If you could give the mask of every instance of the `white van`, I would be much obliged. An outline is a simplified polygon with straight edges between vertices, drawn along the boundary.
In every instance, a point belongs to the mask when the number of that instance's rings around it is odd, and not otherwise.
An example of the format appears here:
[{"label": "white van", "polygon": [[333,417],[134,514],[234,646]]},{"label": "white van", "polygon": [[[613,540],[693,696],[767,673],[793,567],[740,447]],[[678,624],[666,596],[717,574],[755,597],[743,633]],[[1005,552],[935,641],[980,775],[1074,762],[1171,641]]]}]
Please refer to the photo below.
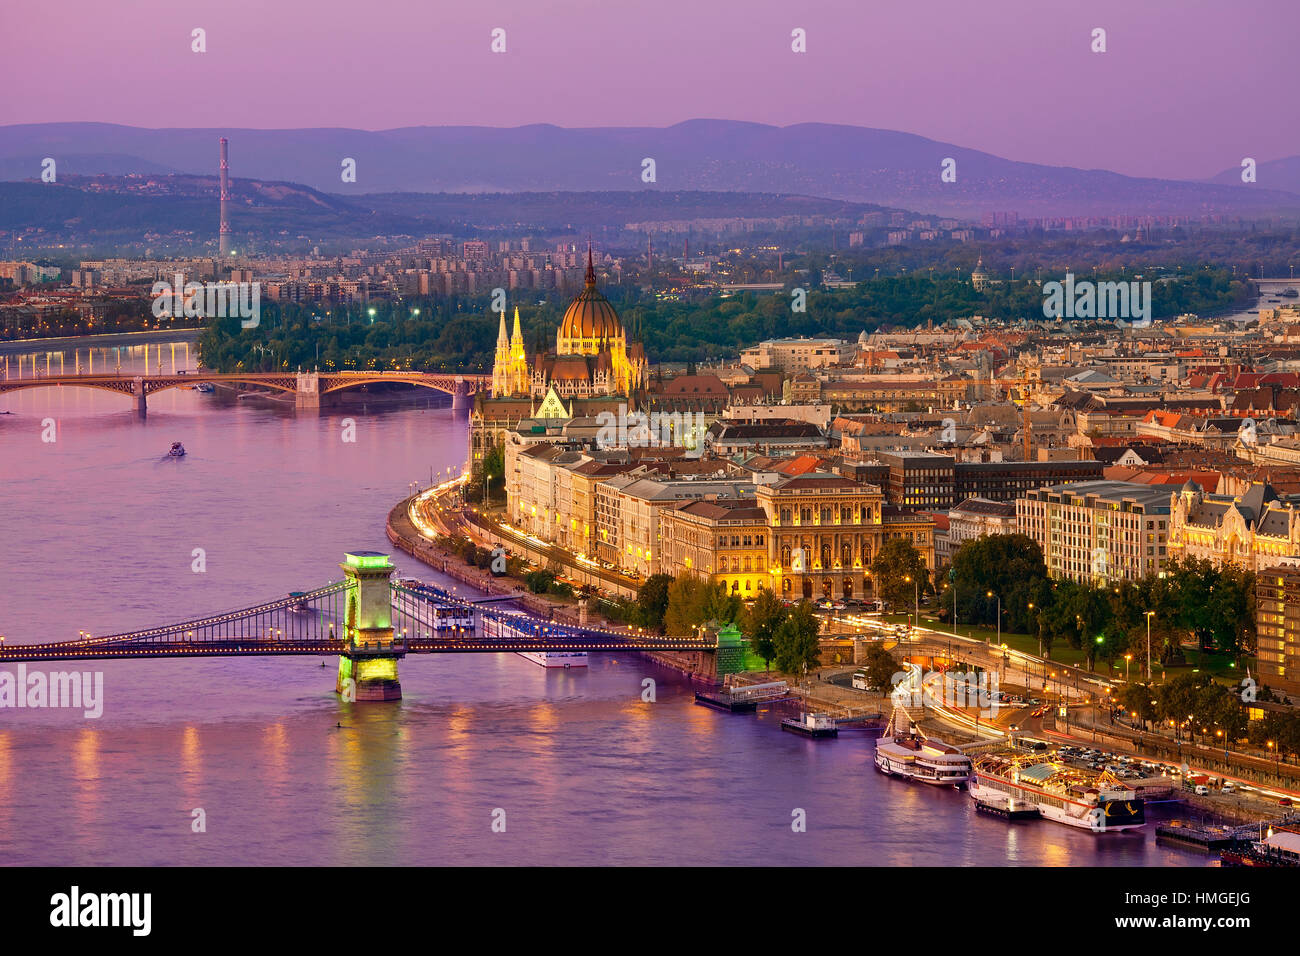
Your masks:
[{"label": "white van", "polygon": [[1209,787],[1203,784],[1196,785],[1194,790],[1195,794],[1203,796],[1209,794]]}]

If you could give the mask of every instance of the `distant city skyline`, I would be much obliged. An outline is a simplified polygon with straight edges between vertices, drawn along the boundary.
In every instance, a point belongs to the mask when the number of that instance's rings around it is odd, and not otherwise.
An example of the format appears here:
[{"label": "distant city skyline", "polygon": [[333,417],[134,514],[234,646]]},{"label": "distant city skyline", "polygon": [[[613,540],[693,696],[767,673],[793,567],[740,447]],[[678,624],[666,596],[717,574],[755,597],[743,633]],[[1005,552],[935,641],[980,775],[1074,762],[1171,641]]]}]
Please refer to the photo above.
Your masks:
[{"label": "distant city skyline", "polygon": [[[1068,10],[1047,9],[1036,0],[996,0],[978,5],[952,0],[888,9],[843,9],[833,0],[816,0],[795,11],[772,0],[694,4],[678,0],[601,5],[588,0],[556,0],[543,6],[504,2],[448,8],[407,0],[379,0],[363,7],[206,0],[183,8],[157,0],[143,0],[128,11],[80,0],[54,5],[10,8],[0,48],[9,76],[0,124],[98,121],[147,127],[364,128],[453,125],[665,126],[701,116],[784,125],[818,121],[900,130],[1017,160],[1165,178],[1202,179],[1236,166],[1248,155],[1261,162],[1300,154],[1285,96],[1293,88],[1291,39],[1300,25],[1300,11],[1285,0],[1262,0],[1243,10],[1221,1],[1189,7],[1174,0],[1151,0],[1137,9],[1122,0],[1100,0]],[[196,26],[206,30],[207,53],[191,53],[190,34]],[[807,30],[807,54],[791,52],[791,29]],[[507,53],[490,53],[491,30],[505,28]],[[1090,52],[1091,31],[1106,29],[1107,53]]]}]

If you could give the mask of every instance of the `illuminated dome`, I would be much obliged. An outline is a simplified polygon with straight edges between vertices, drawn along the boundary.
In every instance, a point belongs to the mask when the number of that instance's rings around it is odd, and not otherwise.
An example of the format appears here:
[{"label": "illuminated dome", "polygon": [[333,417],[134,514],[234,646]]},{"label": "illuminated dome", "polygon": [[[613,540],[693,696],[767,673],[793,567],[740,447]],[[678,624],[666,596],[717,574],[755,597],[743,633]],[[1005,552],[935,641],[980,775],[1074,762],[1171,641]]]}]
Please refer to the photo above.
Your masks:
[{"label": "illuminated dome", "polygon": [[597,289],[594,267],[589,249],[585,288],[570,304],[564,316],[558,332],[557,341],[557,354],[574,354],[595,355],[616,342],[625,342],[624,329],[613,306]]}]

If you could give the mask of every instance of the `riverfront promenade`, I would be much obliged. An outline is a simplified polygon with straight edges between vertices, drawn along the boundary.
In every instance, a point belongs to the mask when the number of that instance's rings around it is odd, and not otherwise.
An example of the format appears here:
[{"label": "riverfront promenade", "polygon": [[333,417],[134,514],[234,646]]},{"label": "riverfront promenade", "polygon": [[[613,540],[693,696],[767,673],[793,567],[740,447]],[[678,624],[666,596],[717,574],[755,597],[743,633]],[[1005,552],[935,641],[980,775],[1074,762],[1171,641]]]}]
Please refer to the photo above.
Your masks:
[{"label": "riverfront promenade", "polygon": [[[1264,766],[1267,761],[1189,744],[1179,746],[1154,735],[1125,727],[1100,724],[1097,715],[1110,713],[1111,701],[1123,683],[1084,670],[946,631],[915,627],[906,639],[898,640],[893,626],[873,617],[842,615],[828,619],[826,641],[843,641],[845,648],[881,641],[899,657],[917,661],[963,662],[998,674],[1000,689],[1040,699],[1039,705],[1004,705],[990,718],[951,708],[926,706],[924,720],[937,734],[974,743],[1004,741],[1012,730],[1056,741],[1095,745],[1116,753],[1158,760],[1173,769],[1188,761],[1193,771],[1262,788],[1264,801],[1300,795],[1300,768]],[[511,596],[533,616],[577,625],[589,612],[591,622],[617,630],[632,630],[565,601],[529,592],[512,578],[497,578],[437,544],[433,536],[466,536],[484,548],[501,544],[518,554],[513,542],[490,533],[490,520],[468,521],[464,506],[452,505],[463,485],[459,479],[403,500],[390,511],[386,528],[390,542],[421,561],[490,596]],[[830,663],[800,679],[788,678],[792,694],[803,698],[805,708],[851,717],[893,706],[886,696],[845,686],[854,666]],[[693,661],[654,654],[656,660],[689,673]],[[732,678],[740,683],[780,678],[779,674],[753,673]],[[566,575],[598,587],[597,580],[585,581],[582,566],[564,564]],[[532,555],[535,561],[564,560],[563,554]],[[1248,804],[1258,813],[1257,798],[1236,801]]]}]

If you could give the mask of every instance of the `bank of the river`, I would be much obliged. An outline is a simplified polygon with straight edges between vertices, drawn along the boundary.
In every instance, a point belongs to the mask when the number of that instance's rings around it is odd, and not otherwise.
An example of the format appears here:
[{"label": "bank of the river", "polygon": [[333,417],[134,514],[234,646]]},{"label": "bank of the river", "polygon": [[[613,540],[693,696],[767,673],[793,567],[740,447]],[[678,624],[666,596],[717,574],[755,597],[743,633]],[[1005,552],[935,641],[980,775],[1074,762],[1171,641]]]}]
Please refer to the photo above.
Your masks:
[{"label": "bank of the river", "polygon": [[[561,599],[531,593],[509,578],[496,578],[485,570],[467,565],[462,558],[443,548],[420,532],[410,517],[410,508],[416,499],[414,495],[399,503],[389,513],[386,525],[386,536],[394,546],[434,569],[481,591],[488,595],[510,595],[533,615],[567,624],[592,626],[614,630],[626,630],[626,626],[608,619],[592,610],[583,610]],[[710,682],[717,682],[715,657],[712,653],[688,651],[643,651],[637,652],[690,678]]]},{"label": "bank of the river", "polygon": [[184,342],[191,343],[197,342],[204,330],[197,329],[170,329],[136,332],[113,333],[0,341],[0,355],[11,355],[35,352],[52,352],[94,348],[124,348],[136,346]]}]

